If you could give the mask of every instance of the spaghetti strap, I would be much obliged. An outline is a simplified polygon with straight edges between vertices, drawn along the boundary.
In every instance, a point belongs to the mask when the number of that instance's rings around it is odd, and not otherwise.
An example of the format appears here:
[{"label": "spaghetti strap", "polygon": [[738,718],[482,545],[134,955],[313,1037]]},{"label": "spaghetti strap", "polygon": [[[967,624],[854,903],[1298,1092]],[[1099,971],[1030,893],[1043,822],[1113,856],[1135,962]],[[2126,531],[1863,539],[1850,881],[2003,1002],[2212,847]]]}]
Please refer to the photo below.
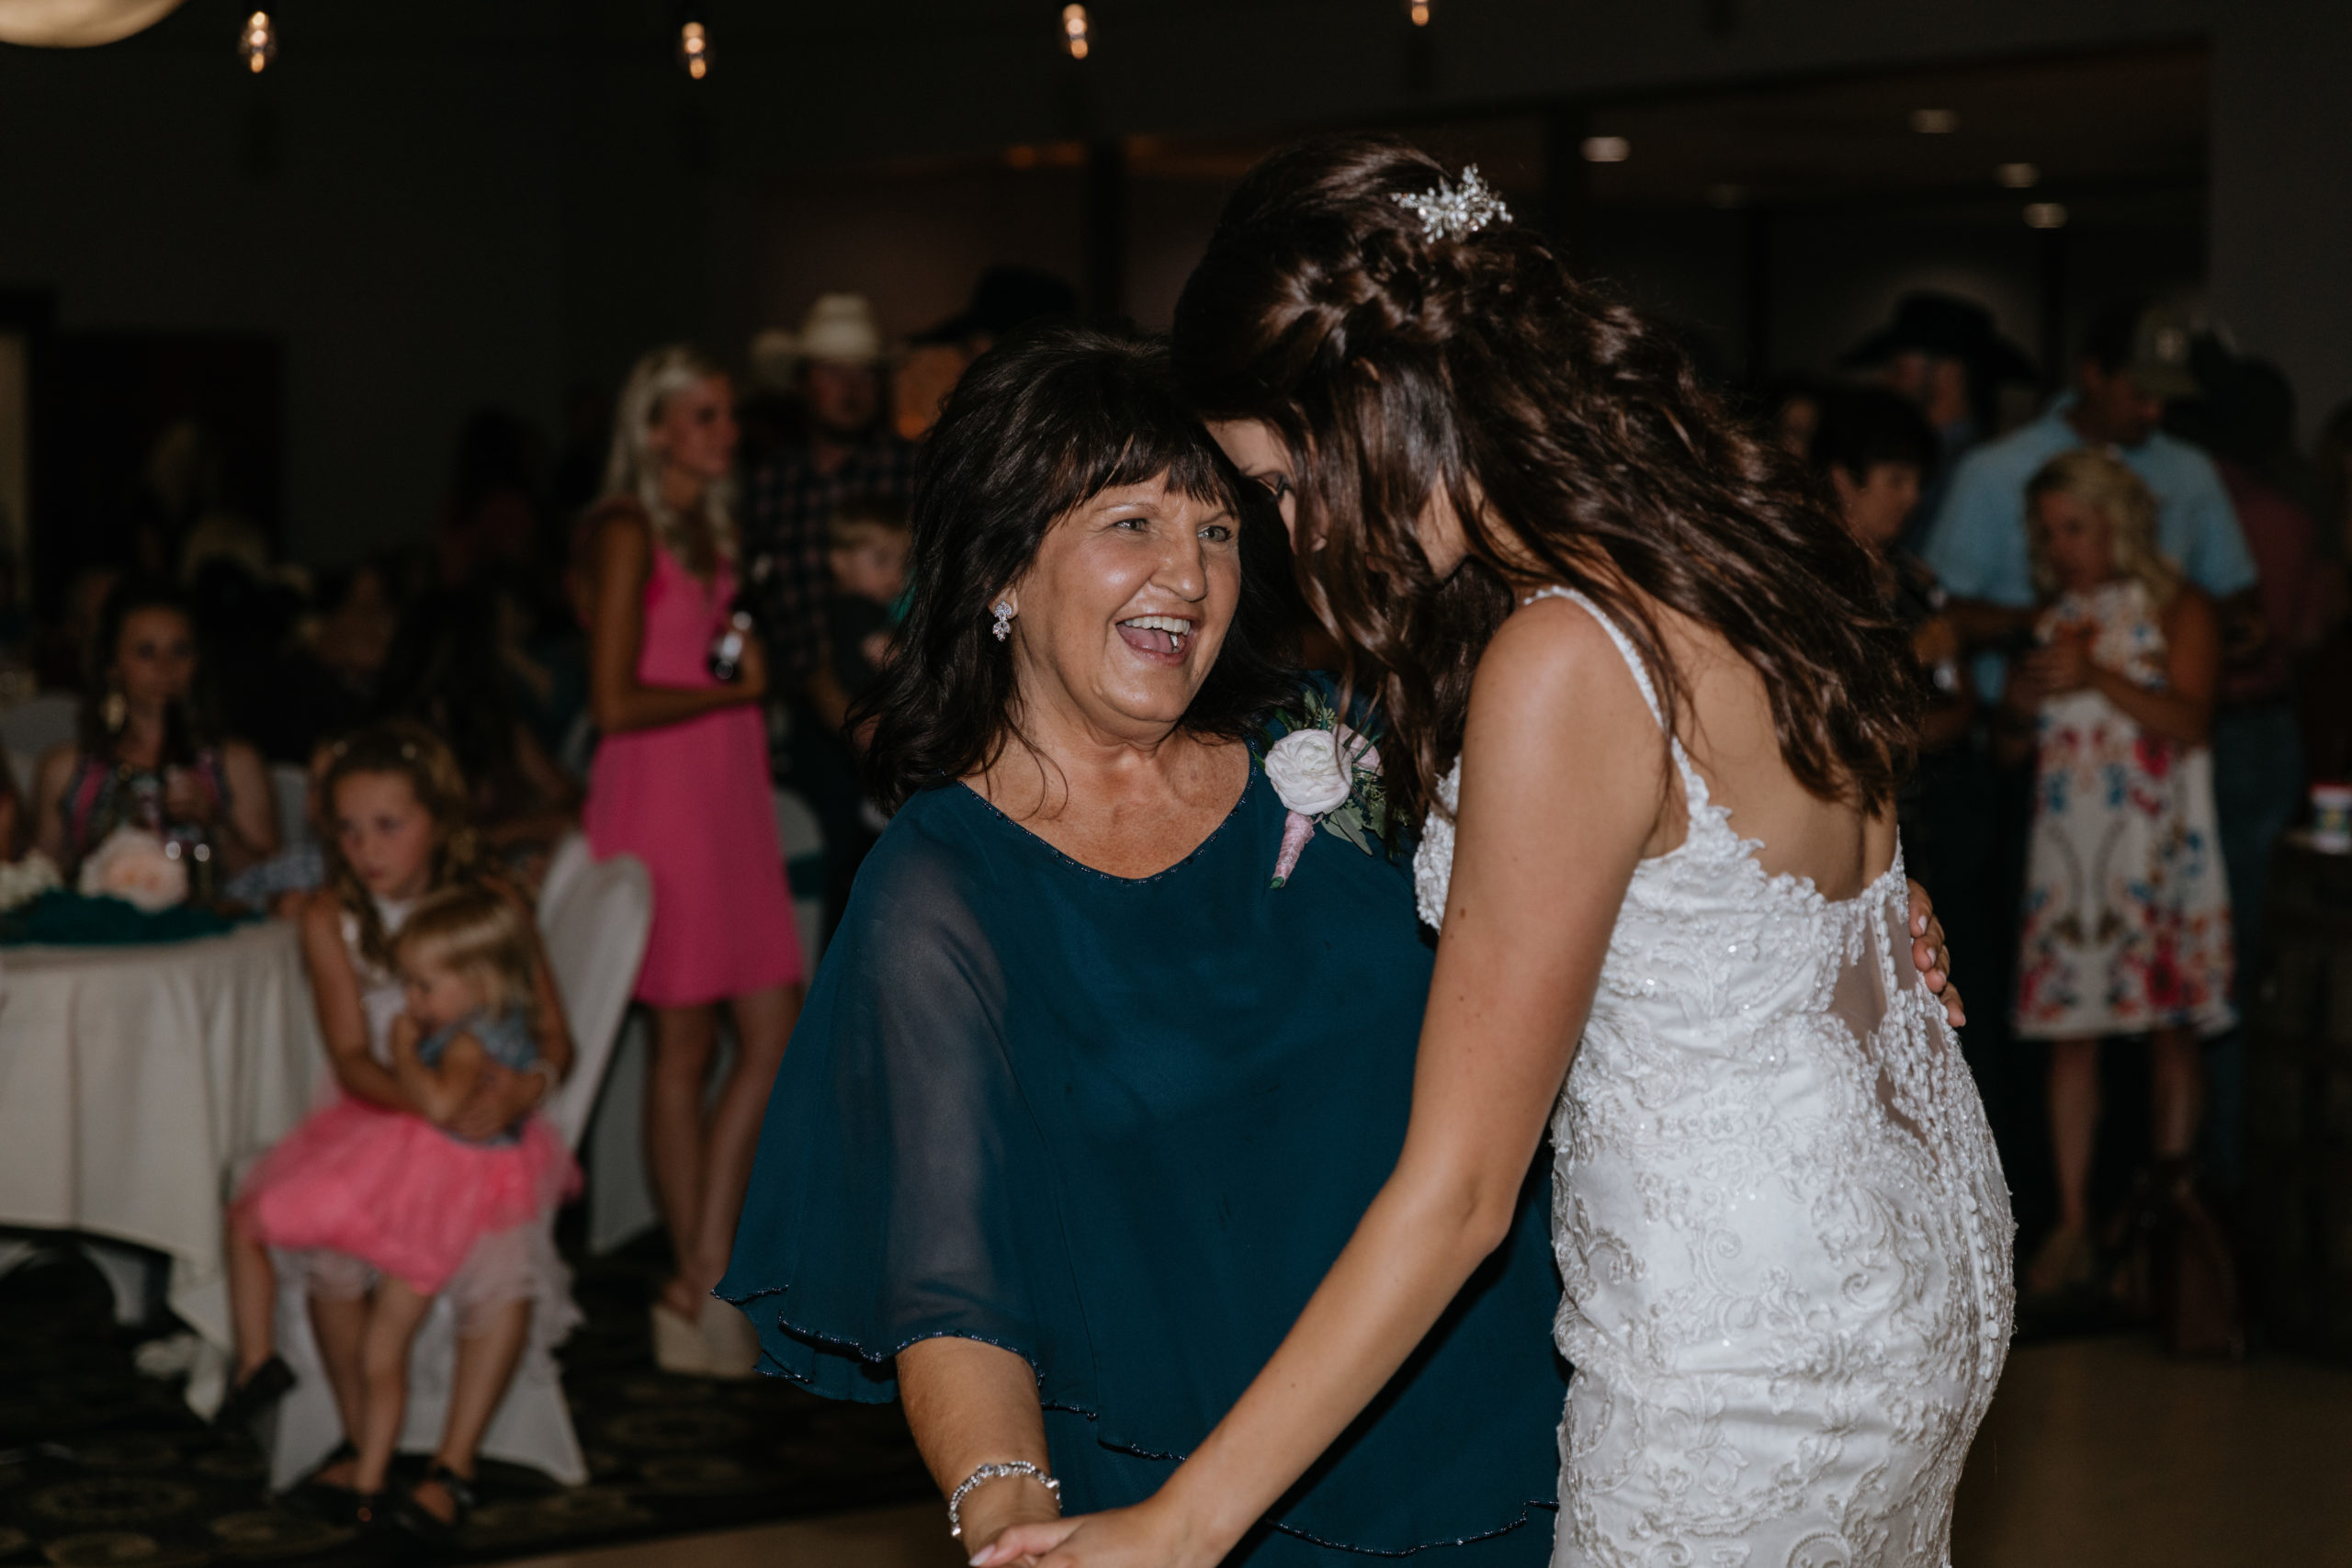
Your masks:
[{"label": "spaghetti strap", "polygon": [[1671,753],[1685,788],[1687,810],[1694,820],[1711,799],[1707,787],[1663,711],[1649,672],[1630,637],[1615,621],[1580,590],[1555,584],[1535,590],[1521,600],[1522,607],[1543,598],[1558,598],[1576,604],[1592,616],[1611,638],[1626,665],[1654,718],[1668,736]]}]

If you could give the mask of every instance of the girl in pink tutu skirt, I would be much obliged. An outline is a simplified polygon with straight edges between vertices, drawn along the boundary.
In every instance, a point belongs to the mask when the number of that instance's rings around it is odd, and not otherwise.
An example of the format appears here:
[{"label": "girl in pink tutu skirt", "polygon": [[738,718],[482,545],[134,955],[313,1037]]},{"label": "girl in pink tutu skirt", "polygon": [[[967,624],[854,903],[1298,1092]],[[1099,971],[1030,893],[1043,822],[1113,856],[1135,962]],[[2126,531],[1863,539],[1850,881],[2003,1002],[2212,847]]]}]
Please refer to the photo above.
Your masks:
[{"label": "girl in pink tutu skirt", "polygon": [[[448,749],[422,727],[396,722],[366,729],[338,746],[322,786],[334,830],[328,845],[330,881],[302,912],[305,962],[341,1094],[295,1129],[250,1174],[231,1211],[231,1268],[241,1376],[220,1419],[242,1422],[286,1391],[293,1377],[273,1348],[277,1269],[301,1271],[322,1359],[349,1439],[311,1481],[315,1498],[359,1524],[392,1520],[427,1537],[446,1537],[469,1506],[479,1441],[522,1355],[544,1355],[578,1319],[548,1220],[579,1179],[568,1148],[532,1111],[570,1065],[571,1042],[526,908],[511,890],[477,875],[464,781]],[[447,1292],[458,1311],[458,1345],[447,1427],[424,1481],[388,1508],[387,1474],[403,1418],[408,1348],[435,1296]]]}]

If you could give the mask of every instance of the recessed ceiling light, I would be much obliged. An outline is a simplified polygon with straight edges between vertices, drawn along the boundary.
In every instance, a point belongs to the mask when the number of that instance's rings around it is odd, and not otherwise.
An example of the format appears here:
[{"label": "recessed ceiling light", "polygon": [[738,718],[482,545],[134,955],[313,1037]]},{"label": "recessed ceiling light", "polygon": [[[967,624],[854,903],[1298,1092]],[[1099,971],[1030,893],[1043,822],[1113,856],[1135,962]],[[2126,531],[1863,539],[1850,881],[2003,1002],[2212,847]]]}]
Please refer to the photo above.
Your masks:
[{"label": "recessed ceiling light", "polygon": [[1586,138],[1581,144],[1581,155],[1589,162],[1599,164],[1611,164],[1625,162],[1629,158],[1631,148],[1629,140],[1622,136],[1611,135],[1598,135]]},{"label": "recessed ceiling light", "polygon": [[1996,178],[2002,186],[2012,189],[2024,189],[2032,187],[2040,182],[2041,171],[2036,164],[2025,161],[2002,164],[1996,170]]},{"label": "recessed ceiling light", "polygon": [[1706,200],[1710,206],[1721,209],[1734,209],[1746,206],[1749,194],[1745,186],[1736,183],[1725,182],[1717,184],[1710,187],[1706,194]]},{"label": "recessed ceiling light", "polygon": [[1937,135],[1949,134],[1958,130],[1961,118],[1956,111],[1949,108],[1928,107],[1913,110],[1909,118],[1910,128],[1919,134]]},{"label": "recessed ceiling light", "polygon": [[2041,202],[2026,205],[2023,214],[2026,224],[2036,229],[2053,230],[2064,226],[2068,220],[2068,210],[2063,204],[2052,202]]}]

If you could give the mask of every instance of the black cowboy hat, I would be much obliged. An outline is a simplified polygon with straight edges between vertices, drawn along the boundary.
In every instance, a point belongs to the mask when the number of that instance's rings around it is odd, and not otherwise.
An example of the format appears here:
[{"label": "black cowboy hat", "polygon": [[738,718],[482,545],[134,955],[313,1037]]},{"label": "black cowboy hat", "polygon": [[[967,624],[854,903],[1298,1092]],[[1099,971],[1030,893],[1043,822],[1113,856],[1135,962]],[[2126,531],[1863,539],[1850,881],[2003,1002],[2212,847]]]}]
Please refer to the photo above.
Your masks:
[{"label": "black cowboy hat", "polygon": [[1023,324],[1041,317],[1074,315],[1079,308],[1077,291],[1065,280],[1037,269],[1009,265],[992,265],[984,270],[965,310],[911,337],[916,344],[964,343],[979,336],[998,340]]},{"label": "black cowboy hat", "polygon": [[1904,296],[1890,324],[1869,335],[1839,360],[1846,367],[1873,367],[1905,352],[1917,352],[1963,362],[1980,385],[2034,380],[2038,372],[2030,357],[1999,335],[1990,310],[1974,301],[1951,295],[1922,291]]}]

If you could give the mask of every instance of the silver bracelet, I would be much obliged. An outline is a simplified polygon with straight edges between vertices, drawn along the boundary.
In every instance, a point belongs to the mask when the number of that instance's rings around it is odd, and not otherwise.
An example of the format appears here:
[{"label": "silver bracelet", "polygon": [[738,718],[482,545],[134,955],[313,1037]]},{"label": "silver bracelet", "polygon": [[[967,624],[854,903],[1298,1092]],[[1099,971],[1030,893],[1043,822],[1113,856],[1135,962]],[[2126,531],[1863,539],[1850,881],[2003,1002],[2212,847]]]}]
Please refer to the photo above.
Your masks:
[{"label": "silver bracelet", "polygon": [[1058,1513],[1061,1483],[1038,1466],[1026,1461],[983,1464],[973,1472],[954,1492],[947,1500],[952,1539],[961,1539],[960,1505],[969,1493],[988,1481],[1017,1475],[1026,1475],[1041,1483],[1052,1495]]}]

